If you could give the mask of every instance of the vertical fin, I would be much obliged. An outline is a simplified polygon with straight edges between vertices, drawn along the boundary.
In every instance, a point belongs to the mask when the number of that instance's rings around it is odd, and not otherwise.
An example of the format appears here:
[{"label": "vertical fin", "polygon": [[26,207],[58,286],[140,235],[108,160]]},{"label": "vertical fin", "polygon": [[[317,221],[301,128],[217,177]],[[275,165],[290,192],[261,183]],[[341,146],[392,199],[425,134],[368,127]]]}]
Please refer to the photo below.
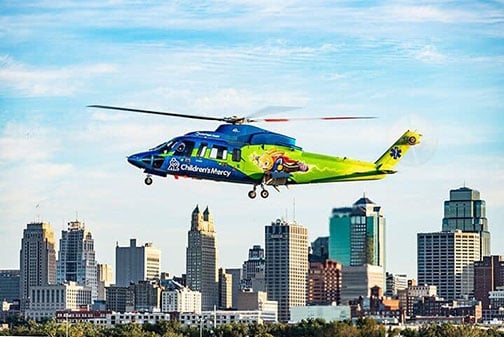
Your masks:
[{"label": "vertical fin", "polygon": [[395,166],[405,154],[409,149],[410,147],[420,143],[421,134],[408,130],[378,159],[375,163],[377,170],[384,171],[392,171]]}]

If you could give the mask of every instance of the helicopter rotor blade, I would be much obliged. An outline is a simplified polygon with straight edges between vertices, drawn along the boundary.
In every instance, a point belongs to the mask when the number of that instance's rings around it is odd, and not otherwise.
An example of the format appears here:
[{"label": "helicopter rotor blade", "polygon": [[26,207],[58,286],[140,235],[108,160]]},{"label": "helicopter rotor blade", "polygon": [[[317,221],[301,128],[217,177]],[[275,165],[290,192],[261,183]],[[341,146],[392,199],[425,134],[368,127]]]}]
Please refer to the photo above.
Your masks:
[{"label": "helicopter rotor blade", "polygon": [[148,110],[121,107],[101,105],[88,105],[88,107],[93,108],[97,108],[115,110],[135,112],[142,113],[150,114],[167,116],[185,118],[191,119],[208,120],[227,122],[233,123],[237,118],[233,117],[227,118],[222,118],[203,116],[183,114],[179,113],[167,112]]},{"label": "helicopter rotor blade", "polygon": [[288,118],[271,118],[251,119],[247,119],[247,122],[287,122],[317,120],[322,120],[326,121],[335,120],[347,120],[370,119],[374,119],[377,117],[371,116],[328,116],[326,117],[310,117]]},{"label": "helicopter rotor blade", "polygon": [[247,119],[253,119],[253,117],[257,117],[272,114],[290,111],[300,109],[303,107],[295,106],[267,106],[265,107],[260,109],[250,114],[245,117]]},{"label": "helicopter rotor blade", "polygon": [[196,115],[183,114],[179,113],[140,109],[103,105],[88,105],[87,107],[104,109],[125,111],[142,113],[174,117],[186,118],[191,119],[206,120],[224,122],[232,124],[239,124],[257,122],[284,122],[297,121],[320,120],[345,120],[368,119],[372,119],[377,117],[342,116],[328,117],[311,117],[289,118],[250,118],[251,116],[279,112],[284,112],[301,108],[300,107],[292,106],[271,106],[261,109],[246,117],[230,116],[232,117],[215,117]]}]

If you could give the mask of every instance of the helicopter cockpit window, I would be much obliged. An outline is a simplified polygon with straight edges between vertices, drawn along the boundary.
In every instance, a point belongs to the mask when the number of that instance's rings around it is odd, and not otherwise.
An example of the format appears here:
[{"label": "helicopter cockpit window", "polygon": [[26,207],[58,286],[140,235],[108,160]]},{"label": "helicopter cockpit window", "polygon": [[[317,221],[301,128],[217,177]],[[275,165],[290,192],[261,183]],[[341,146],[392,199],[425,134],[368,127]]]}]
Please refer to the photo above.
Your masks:
[{"label": "helicopter cockpit window", "polygon": [[165,154],[169,152],[174,143],[173,141],[169,141],[171,142],[164,143],[157,146],[150,150],[155,151],[156,151],[160,153]]},{"label": "helicopter cockpit window", "polygon": [[186,146],[184,142],[179,142],[181,143],[178,143],[175,150],[176,152],[181,154],[184,153]]},{"label": "helicopter cockpit window", "polygon": [[157,156],[153,158],[153,167],[159,169],[163,164],[165,160],[165,157]]},{"label": "helicopter cockpit window", "polygon": [[227,148],[223,146],[220,146],[214,145],[211,150],[210,154],[210,158],[219,159],[227,159]]},{"label": "helicopter cockpit window", "polygon": [[181,142],[177,142],[174,146],[175,152],[174,150],[174,155],[185,156],[190,156],[194,147],[195,143],[191,141],[179,141]]}]

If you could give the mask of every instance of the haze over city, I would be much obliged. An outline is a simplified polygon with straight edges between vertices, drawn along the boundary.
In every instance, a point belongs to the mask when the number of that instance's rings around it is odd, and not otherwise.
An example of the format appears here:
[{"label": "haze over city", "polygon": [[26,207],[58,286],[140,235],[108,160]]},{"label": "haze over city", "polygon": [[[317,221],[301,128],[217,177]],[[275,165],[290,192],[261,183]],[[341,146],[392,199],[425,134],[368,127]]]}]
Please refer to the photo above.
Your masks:
[{"label": "haze over city", "polygon": [[[139,243],[152,242],[162,250],[162,270],[177,275],[185,273],[185,253],[191,213],[195,206],[208,207],[214,216],[221,267],[240,267],[252,245],[264,243],[264,225],[281,217],[301,223],[308,228],[309,242],[327,234],[332,207],[350,206],[364,194],[383,208],[387,229],[387,271],[416,277],[416,232],[440,231],[444,201],[449,199],[449,191],[465,185],[479,191],[486,202],[493,254],[504,254],[504,143],[503,138],[504,6],[501,2],[423,3],[405,1],[376,4],[372,2],[289,2],[280,4],[252,1],[206,2],[202,4],[116,1],[112,3],[93,1],[84,3],[35,1],[1,3],[0,56],[0,269],[19,268],[19,251],[23,228],[31,221],[51,222],[57,241],[69,222],[79,218],[93,234],[98,262],[113,264],[116,241],[124,247],[134,237]],[[214,130],[217,123],[87,109],[89,104],[106,104],[214,116],[247,115],[271,105],[300,106],[280,117],[351,115],[378,117],[372,120],[258,125],[296,138],[299,146],[309,151],[374,161],[409,127],[423,133],[425,142],[399,164],[398,173],[380,181],[310,185],[270,191],[269,199],[248,199],[249,186],[180,179],[154,177],[153,186],[143,185],[144,173],[128,164],[125,156],[148,149],[174,137],[195,130]]]}]

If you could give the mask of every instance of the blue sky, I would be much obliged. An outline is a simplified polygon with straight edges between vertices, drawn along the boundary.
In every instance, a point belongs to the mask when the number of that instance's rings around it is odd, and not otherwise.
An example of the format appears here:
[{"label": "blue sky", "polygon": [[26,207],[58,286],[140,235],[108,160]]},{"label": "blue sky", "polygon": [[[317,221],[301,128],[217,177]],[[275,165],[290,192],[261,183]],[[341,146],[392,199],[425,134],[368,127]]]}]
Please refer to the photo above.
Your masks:
[{"label": "blue sky", "polygon": [[[133,236],[140,242],[152,242],[162,249],[163,269],[177,275],[184,272],[187,237],[191,212],[197,204],[208,207],[214,213],[221,267],[240,267],[252,245],[263,244],[264,226],[279,217],[294,219],[307,227],[311,242],[318,236],[327,235],[331,208],[351,205],[364,194],[383,208],[387,223],[387,270],[416,277],[416,233],[441,230],[444,200],[448,200],[449,190],[465,186],[479,190],[486,203],[494,254],[504,254],[504,140],[504,1],[489,1],[456,3],[449,1],[337,1],[178,1],[174,2],[118,1],[0,1],[0,262],[0,268],[17,268],[22,231],[27,223],[38,219],[52,223],[58,241],[67,222],[80,218],[94,235],[98,261],[113,264],[115,242],[126,245]],[[296,123],[261,126],[296,137],[298,144],[306,150],[373,161],[408,127],[424,133],[426,142],[400,164],[398,173],[382,181],[301,186],[271,192],[267,200],[248,200],[246,186],[188,180],[156,179],[151,187],[144,186],[142,172],[127,164],[125,157],[189,131],[215,129],[213,122],[192,121],[89,109],[88,104],[103,104],[216,116],[245,115],[271,105],[301,106],[288,116],[371,115],[378,119],[336,123]]]}]

